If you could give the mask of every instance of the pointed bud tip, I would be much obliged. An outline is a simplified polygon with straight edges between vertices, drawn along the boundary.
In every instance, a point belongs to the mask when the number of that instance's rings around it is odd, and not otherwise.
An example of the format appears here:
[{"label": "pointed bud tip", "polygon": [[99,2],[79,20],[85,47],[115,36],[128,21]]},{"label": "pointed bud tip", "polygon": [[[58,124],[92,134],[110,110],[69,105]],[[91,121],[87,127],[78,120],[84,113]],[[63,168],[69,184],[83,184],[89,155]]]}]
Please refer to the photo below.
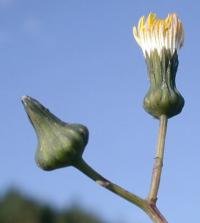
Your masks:
[{"label": "pointed bud tip", "polygon": [[28,98],[28,96],[22,96],[21,99],[21,103],[22,101],[23,105],[26,105],[26,101]]},{"label": "pointed bud tip", "polygon": [[48,109],[43,106],[40,102],[33,98],[29,96],[24,96],[21,98],[22,104],[23,104],[25,109],[28,114],[30,113],[30,111],[34,112],[36,115],[36,113],[38,114],[49,113]]},{"label": "pointed bud tip", "polygon": [[28,107],[35,102],[37,102],[37,101],[29,96],[22,96],[21,100],[23,105],[24,105],[25,108]]},{"label": "pointed bud tip", "polygon": [[22,102],[23,101],[29,98],[29,96],[25,95],[21,97]]},{"label": "pointed bud tip", "polygon": [[39,103],[37,100],[29,96],[22,96],[21,100],[23,104],[27,105],[29,103]]}]

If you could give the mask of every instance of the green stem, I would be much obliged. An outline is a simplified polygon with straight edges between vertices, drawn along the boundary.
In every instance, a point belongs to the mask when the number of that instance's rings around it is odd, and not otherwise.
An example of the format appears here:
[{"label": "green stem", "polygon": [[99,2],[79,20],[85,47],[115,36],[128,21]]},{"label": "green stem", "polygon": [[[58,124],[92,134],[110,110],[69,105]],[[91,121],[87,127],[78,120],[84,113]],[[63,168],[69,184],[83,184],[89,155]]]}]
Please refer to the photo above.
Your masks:
[{"label": "green stem", "polygon": [[133,194],[129,192],[117,185],[113,183],[106,179],[98,173],[92,168],[82,159],[82,160],[75,165],[75,167],[97,183],[107,189],[120,196],[134,204],[143,209],[145,205],[145,200],[144,200],[138,196]]},{"label": "green stem", "polygon": [[101,186],[102,186],[107,189],[121,197],[130,202],[134,204],[140,208],[151,218],[154,223],[167,223],[167,222],[161,214],[157,208],[156,205],[149,203],[149,201],[141,198],[138,196],[134,194],[129,192],[121,187],[113,183],[106,179],[98,173],[91,167],[82,159],[73,166],[76,168],[86,175]]},{"label": "green stem", "polygon": [[156,204],[157,198],[160,182],[162,170],[163,164],[164,153],[165,137],[166,139],[167,123],[168,119],[166,115],[161,115],[160,120],[160,125],[158,137],[158,141],[156,155],[154,164],[153,169],[151,184],[150,190],[149,192],[148,201],[153,204]]}]

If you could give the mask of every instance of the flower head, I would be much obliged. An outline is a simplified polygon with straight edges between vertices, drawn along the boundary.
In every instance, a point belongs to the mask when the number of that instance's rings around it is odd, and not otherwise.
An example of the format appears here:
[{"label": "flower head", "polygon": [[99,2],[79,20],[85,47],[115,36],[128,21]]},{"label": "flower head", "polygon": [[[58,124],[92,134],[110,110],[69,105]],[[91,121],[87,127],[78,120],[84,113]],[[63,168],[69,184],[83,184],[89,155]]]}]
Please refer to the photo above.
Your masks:
[{"label": "flower head", "polygon": [[36,100],[27,96],[22,97],[22,101],[28,116],[34,128],[38,138],[38,146],[35,158],[37,163],[39,167],[45,170],[51,170],[63,167],[74,165],[80,160],[84,151],[86,145],[87,145],[89,133],[87,128],[80,124],[72,124],[66,123],[62,121],[53,114],[46,108]]},{"label": "flower head", "polygon": [[161,55],[162,49],[165,49],[170,51],[171,55],[173,55],[175,51],[177,51],[182,47],[184,40],[184,31],[182,23],[175,13],[171,14],[168,15],[166,19],[160,19],[156,17],[156,14],[152,13],[150,13],[147,18],[143,17],[145,16],[141,17],[138,23],[138,27],[137,29],[134,25],[133,30],[133,34],[138,44],[142,49],[144,55],[146,58],[146,52],[150,57],[151,52],[155,50],[157,50],[158,54]]},{"label": "flower head", "polygon": [[180,113],[184,105],[184,99],[178,90],[176,86],[175,79],[179,61],[178,60],[178,50],[182,47],[184,40],[184,33],[183,26],[181,22],[178,18],[176,14],[169,14],[166,19],[160,19],[156,17],[156,14],[150,13],[147,18],[141,17],[138,24],[138,28],[134,27],[133,30],[133,34],[138,44],[142,49],[145,59],[147,66],[149,76],[150,86],[148,91],[144,99],[144,108],[148,113],[157,118],[160,118],[161,115],[165,115],[169,118],[174,116]]}]

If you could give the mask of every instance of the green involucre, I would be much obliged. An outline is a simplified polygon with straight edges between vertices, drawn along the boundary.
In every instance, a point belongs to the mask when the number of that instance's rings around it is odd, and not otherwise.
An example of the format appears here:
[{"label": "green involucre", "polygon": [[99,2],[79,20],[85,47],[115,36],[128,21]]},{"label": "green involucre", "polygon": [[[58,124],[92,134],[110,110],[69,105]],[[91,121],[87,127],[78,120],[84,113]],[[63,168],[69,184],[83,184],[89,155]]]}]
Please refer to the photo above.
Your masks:
[{"label": "green involucre", "polygon": [[38,141],[38,146],[35,158],[37,163],[42,169],[47,170],[51,170],[72,165],[73,165],[81,159],[85,146],[87,145],[89,133],[87,128],[80,124],[69,124],[64,122],[59,119],[37,101],[35,99],[28,97],[24,97],[23,101],[26,111],[33,126],[37,135]]},{"label": "green involucre", "polygon": [[169,50],[163,49],[160,57],[156,49],[151,53],[150,57],[146,53],[146,61],[148,69],[149,76],[150,82],[150,87],[144,99],[144,109],[154,117],[158,118],[162,115],[166,115],[169,118],[175,116],[181,112],[184,105],[184,99],[177,89],[176,86],[175,79],[178,66],[178,56],[176,51],[172,56]]}]

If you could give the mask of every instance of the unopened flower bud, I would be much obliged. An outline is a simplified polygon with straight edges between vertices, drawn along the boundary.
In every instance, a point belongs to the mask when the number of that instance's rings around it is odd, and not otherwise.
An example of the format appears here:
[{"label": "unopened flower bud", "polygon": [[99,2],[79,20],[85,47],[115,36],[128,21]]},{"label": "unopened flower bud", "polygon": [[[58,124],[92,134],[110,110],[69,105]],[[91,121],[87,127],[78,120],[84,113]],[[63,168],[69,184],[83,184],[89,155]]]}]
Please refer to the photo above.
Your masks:
[{"label": "unopened flower bud", "polygon": [[144,106],[145,110],[153,116],[158,118],[162,115],[166,115],[169,118],[178,114],[181,112],[184,105],[184,99],[177,89],[176,86],[175,79],[178,66],[178,50],[182,47],[184,40],[184,34],[183,27],[181,22],[178,18],[176,14],[169,14],[166,19],[158,19],[155,14],[151,13],[145,21],[145,16],[141,18],[138,24],[138,28],[134,27],[133,32],[135,38],[137,42],[142,49],[147,65],[149,75],[150,85],[149,90],[144,99]]},{"label": "unopened flower bud", "polygon": [[35,157],[36,161],[40,168],[47,170],[51,170],[72,165],[76,164],[82,157],[83,152],[86,145],[87,145],[89,132],[87,128],[80,124],[69,124],[62,121],[54,115],[46,108],[42,105],[36,100],[27,96],[22,97],[22,101],[28,116],[34,128],[37,135],[38,141],[38,146]]}]

